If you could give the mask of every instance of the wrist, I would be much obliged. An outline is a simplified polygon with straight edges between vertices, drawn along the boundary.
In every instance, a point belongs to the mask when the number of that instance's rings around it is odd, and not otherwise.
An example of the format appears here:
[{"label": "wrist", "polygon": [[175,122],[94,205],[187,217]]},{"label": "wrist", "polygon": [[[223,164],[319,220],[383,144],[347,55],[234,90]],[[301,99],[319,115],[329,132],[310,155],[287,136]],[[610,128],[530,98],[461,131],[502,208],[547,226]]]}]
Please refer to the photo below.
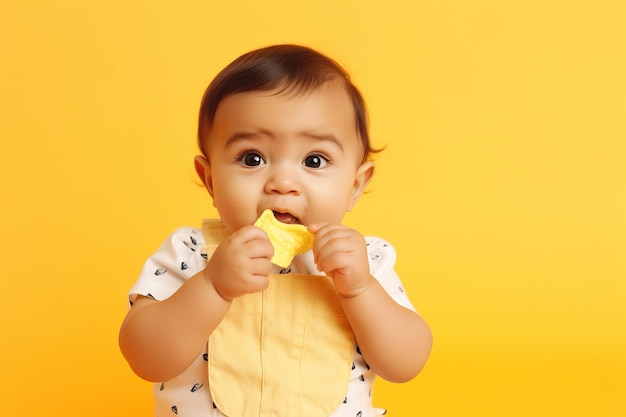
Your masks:
[{"label": "wrist", "polygon": [[340,297],[347,299],[353,299],[360,296],[366,292],[371,286],[372,281],[374,278],[370,275],[368,275],[368,278],[361,284],[350,289],[350,291],[343,292],[339,292]]},{"label": "wrist", "polygon": [[205,283],[211,292],[217,295],[219,298],[228,303],[232,303],[232,298],[225,296],[223,292],[218,289],[214,282],[212,278],[214,275],[209,270],[206,266],[202,274]]}]

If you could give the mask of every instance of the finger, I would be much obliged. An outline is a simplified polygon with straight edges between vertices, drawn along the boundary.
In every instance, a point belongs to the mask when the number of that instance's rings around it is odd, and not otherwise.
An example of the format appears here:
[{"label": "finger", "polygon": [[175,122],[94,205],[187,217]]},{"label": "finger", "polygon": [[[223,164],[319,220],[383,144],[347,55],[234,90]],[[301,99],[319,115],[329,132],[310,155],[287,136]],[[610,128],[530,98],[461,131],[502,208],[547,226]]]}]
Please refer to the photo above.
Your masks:
[{"label": "finger", "polygon": [[317,255],[321,253],[323,249],[330,250],[341,250],[350,244],[350,241],[354,233],[349,229],[338,227],[333,227],[331,226],[319,231],[316,235],[313,247],[314,253]]},{"label": "finger", "polygon": [[344,268],[350,265],[351,261],[353,258],[354,251],[348,248],[340,250],[337,250],[330,245],[323,248],[319,253],[317,263],[318,269],[327,273],[333,271]]},{"label": "finger", "polygon": [[268,288],[269,284],[269,279],[267,275],[263,274],[256,275],[252,275],[249,280],[248,284],[247,293],[253,293],[263,291]]},{"label": "finger", "polygon": [[341,230],[345,228],[341,225],[325,224],[318,225],[316,224],[308,227],[313,227],[314,232],[315,236],[314,245],[316,241],[322,243],[328,240],[328,238],[339,232]]},{"label": "finger", "polygon": [[269,259],[265,258],[259,258],[255,259],[251,259],[249,262],[249,270],[251,275],[257,277],[259,276],[266,277],[272,272],[273,266]]},{"label": "finger", "polygon": [[243,254],[250,258],[266,258],[270,259],[273,256],[274,250],[268,237],[265,231],[255,226],[247,226],[240,229],[230,237],[230,244],[244,248],[243,249]]},{"label": "finger", "polygon": [[325,226],[329,224],[327,223],[315,223],[307,226],[308,230],[312,233],[315,234],[321,229]]},{"label": "finger", "polygon": [[233,234],[233,238],[237,240],[238,242],[243,243],[249,242],[249,241],[258,239],[265,240],[269,242],[269,238],[266,232],[262,229],[256,226],[250,225],[251,226],[246,226],[240,229]]},{"label": "finger", "polygon": [[265,259],[270,260],[274,254],[274,248],[269,240],[257,238],[246,242],[244,245],[245,254],[248,258],[252,259],[261,258]]}]

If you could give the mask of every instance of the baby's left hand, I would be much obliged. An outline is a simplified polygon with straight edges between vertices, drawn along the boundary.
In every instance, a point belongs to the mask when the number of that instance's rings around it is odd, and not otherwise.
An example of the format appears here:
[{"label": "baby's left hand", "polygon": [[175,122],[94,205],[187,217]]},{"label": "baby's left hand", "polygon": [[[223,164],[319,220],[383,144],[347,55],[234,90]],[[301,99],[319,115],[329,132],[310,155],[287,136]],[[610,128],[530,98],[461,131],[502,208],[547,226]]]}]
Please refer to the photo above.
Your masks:
[{"label": "baby's left hand", "polygon": [[371,280],[365,239],[358,231],[337,224],[314,224],[307,227],[315,236],[313,247],[314,260],[319,271],[323,272],[334,281],[337,292],[343,297],[354,297],[365,291]]}]

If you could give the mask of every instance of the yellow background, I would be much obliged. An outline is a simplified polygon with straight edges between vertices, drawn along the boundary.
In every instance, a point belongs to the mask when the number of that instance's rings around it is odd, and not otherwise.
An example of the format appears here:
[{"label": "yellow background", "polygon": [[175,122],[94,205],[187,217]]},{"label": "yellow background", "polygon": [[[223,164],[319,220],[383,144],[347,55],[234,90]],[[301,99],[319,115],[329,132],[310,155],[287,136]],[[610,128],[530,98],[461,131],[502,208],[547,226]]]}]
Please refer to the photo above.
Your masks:
[{"label": "yellow background", "polygon": [[390,408],[389,416],[626,416],[626,3],[618,0],[438,1],[164,1],[4,1],[0,4],[0,251],[2,288],[0,292],[0,415],[151,416],[151,387],[133,375],[118,352],[117,332],[126,310],[126,294],[148,256],[174,228],[215,214],[208,198],[194,177],[196,113],[203,90],[218,70],[244,51],[276,42],[304,43],[332,55],[350,71],[369,102],[375,145],[388,147],[378,158],[378,172],[369,192],[345,222],[367,234],[381,235],[395,244],[399,255],[397,267],[416,306],[432,326],[435,342],[432,358],[421,375],[406,385],[378,382],[376,403]]}]

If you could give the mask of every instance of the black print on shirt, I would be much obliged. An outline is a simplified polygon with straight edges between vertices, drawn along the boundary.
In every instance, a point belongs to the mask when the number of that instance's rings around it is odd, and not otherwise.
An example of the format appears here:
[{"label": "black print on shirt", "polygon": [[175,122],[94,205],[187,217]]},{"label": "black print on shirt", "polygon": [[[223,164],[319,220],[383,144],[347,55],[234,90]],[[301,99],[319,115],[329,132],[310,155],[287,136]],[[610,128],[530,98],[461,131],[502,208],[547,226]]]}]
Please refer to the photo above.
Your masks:
[{"label": "black print on shirt", "polygon": [[193,236],[190,236],[190,242],[184,241],[183,242],[189,249],[195,252],[196,251],[197,241]]}]

